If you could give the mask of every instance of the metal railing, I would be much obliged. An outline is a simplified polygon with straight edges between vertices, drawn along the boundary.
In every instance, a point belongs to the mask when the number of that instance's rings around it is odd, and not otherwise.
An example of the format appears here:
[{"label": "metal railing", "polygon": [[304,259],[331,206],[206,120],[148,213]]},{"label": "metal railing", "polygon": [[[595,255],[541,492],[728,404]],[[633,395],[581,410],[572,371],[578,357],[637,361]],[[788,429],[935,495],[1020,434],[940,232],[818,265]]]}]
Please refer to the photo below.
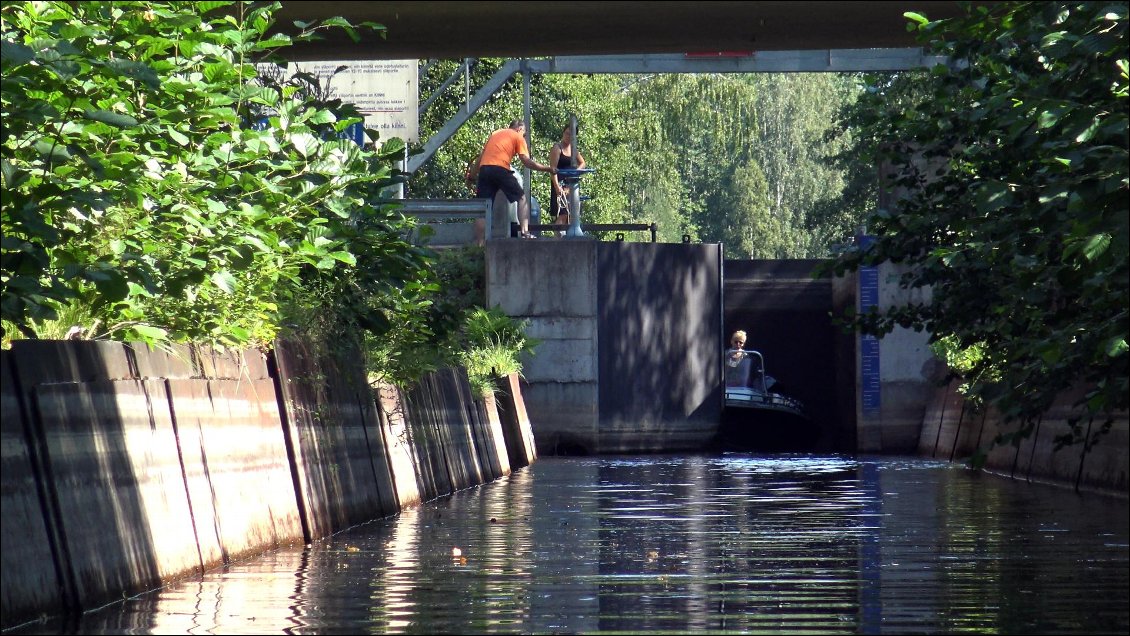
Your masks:
[{"label": "metal railing", "polygon": [[481,237],[472,227],[468,233],[466,228],[459,228],[461,231],[444,234],[437,231],[435,240],[430,242],[435,245],[451,245],[471,243],[491,236],[491,202],[486,199],[408,199],[400,200],[401,206],[400,210],[405,214],[413,217],[436,230],[447,221],[483,220],[483,231]]}]

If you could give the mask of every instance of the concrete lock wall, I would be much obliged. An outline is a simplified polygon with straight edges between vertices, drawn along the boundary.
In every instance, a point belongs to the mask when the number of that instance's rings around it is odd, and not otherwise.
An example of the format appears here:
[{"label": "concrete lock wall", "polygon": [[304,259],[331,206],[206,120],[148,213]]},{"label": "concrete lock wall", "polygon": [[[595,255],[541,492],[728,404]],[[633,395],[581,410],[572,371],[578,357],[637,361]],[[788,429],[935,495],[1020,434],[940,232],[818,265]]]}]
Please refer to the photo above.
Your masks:
[{"label": "concrete lock wall", "polygon": [[223,353],[194,346],[176,347],[167,352],[121,343],[80,341],[16,341],[11,351],[0,351],[2,467],[3,483],[0,521],[3,628],[11,627],[38,615],[89,608],[276,547],[310,541],[423,501],[509,474],[514,456],[536,457],[527,421],[509,427],[503,414],[526,414],[517,377],[503,378],[499,399],[474,397],[462,369],[436,371],[404,395],[392,386],[369,387],[362,368],[299,343],[279,341],[269,357],[255,351]]},{"label": "concrete lock wall", "polygon": [[[869,409],[862,399],[857,401],[857,449],[862,452],[903,453],[913,454],[917,445],[926,404],[939,377],[938,362],[928,344],[930,333],[896,326],[892,331],[879,339],[878,409]],[[930,304],[931,294],[929,289],[906,290],[899,287],[898,280],[907,267],[887,262],[878,266],[878,311],[883,314],[892,307],[907,304]],[[867,380],[857,346],[856,375],[857,386],[856,395],[863,395],[865,388],[862,384]]]},{"label": "concrete lock wall", "polygon": [[591,453],[596,447],[598,425],[597,322],[596,255],[598,242],[579,240],[575,241],[488,241],[486,247],[486,294],[488,306],[498,306],[509,316],[528,321],[527,335],[541,341],[534,355],[523,358],[523,392],[531,421],[535,421],[539,454],[555,454],[567,448],[587,449]]}]

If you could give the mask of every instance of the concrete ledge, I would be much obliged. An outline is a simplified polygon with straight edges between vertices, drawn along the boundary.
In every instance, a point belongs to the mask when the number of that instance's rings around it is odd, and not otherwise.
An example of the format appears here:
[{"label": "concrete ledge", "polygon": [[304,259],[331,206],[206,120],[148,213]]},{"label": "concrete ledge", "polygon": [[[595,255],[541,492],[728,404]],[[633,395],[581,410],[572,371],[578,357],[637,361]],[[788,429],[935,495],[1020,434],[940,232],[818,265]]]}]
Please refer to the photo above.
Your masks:
[{"label": "concrete ledge", "polygon": [[601,454],[643,452],[655,453],[666,452],[696,452],[708,447],[718,433],[718,424],[714,421],[685,420],[622,421],[614,420],[602,422],[597,451]]}]

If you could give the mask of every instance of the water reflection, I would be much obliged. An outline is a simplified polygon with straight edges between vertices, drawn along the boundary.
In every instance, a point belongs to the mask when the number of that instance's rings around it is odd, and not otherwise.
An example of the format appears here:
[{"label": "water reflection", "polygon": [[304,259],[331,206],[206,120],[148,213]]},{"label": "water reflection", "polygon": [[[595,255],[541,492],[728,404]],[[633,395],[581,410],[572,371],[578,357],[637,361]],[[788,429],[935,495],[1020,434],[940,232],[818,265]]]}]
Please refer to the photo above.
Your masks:
[{"label": "water reflection", "polygon": [[918,460],[729,454],[719,457],[680,456],[544,458],[513,476],[346,531],[308,549],[281,550],[87,615],[74,622],[31,626],[22,632],[71,633],[623,633],[727,631],[789,633],[1126,633],[1128,629],[1128,502],[977,474],[942,463]]}]

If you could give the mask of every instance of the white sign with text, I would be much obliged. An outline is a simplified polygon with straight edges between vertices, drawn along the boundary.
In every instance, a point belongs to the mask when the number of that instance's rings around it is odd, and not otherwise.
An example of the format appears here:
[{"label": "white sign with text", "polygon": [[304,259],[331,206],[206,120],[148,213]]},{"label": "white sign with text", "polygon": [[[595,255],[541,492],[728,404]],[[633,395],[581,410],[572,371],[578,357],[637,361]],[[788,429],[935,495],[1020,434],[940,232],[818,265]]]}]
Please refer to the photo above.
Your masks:
[{"label": "white sign with text", "polygon": [[[317,77],[321,86],[328,89],[328,97],[355,104],[365,118],[365,126],[379,131],[378,145],[388,138],[399,138],[407,142],[419,142],[418,99],[418,59],[402,60],[308,61],[289,63],[287,74],[302,71]],[[335,74],[335,70],[343,66],[348,68]]]}]

